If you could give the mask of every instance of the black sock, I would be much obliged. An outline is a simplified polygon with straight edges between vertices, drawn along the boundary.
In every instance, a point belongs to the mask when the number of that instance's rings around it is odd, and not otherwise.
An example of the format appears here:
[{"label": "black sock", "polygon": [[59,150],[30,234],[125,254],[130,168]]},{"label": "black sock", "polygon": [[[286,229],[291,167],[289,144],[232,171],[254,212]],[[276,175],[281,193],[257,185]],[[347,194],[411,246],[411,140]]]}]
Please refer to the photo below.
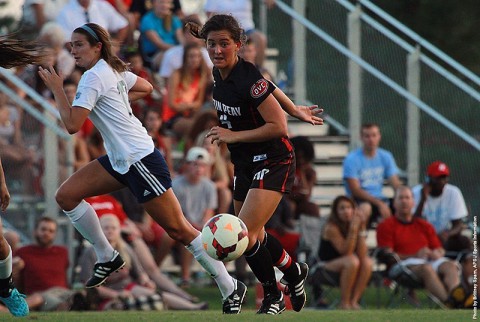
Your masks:
[{"label": "black sock", "polygon": [[296,263],[284,249],[280,242],[272,235],[266,232],[263,244],[271,255],[272,261],[274,266],[275,266],[283,272],[285,280],[290,283],[295,283],[299,275],[298,269]]},{"label": "black sock", "polygon": [[6,298],[4,297],[8,297],[11,291],[12,288],[13,290],[13,282],[11,274],[10,277],[9,277],[5,279],[0,279],[0,296]]},{"label": "black sock", "polygon": [[261,283],[264,289],[264,295],[271,294],[280,295],[280,292],[277,286],[275,274],[272,261],[271,256],[267,249],[258,241],[251,249],[246,251],[244,254],[248,264],[257,278]]}]

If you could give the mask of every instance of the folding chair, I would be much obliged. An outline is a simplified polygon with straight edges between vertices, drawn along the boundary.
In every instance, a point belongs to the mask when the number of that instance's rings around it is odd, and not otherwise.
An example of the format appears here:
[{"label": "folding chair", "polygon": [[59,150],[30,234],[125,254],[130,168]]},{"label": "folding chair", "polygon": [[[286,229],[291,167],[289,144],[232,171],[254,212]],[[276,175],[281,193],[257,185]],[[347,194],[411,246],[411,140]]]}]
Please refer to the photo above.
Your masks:
[{"label": "folding chair", "polygon": [[320,307],[319,304],[323,298],[328,298],[330,303],[325,308],[334,308],[339,302],[338,296],[334,297],[331,296],[333,289],[339,287],[340,277],[338,273],[326,270],[324,266],[326,264],[318,258],[318,251],[320,244],[322,228],[326,221],[326,217],[314,217],[305,215],[301,215],[299,219],[300,243],[299,250],[297,255],[299,261],[305,261],[310,264],[309,276],[306,281],[312,288],[313,301],[312,306],[316,307]]},{"label": "folding chair", "polygon": [[392,253],[384,249],[378,248],[373,254],[379,263],[385,264],[385,269],[383,273],[383,277],[389,280],[390,284],[391,293],[387,301],[387,307],[391,308],[396,307],[405,300],[409,304],[415,307],[420,307],[421,303],[412,298],[410,294],[411,290],[422,293],[429,299],[430,307],[438,307],[443,309],[447,308],[444,303],[426,290],[423,282],[419,279],[417,275],[406,266],[398,264],[402,261],[397,254]]}]

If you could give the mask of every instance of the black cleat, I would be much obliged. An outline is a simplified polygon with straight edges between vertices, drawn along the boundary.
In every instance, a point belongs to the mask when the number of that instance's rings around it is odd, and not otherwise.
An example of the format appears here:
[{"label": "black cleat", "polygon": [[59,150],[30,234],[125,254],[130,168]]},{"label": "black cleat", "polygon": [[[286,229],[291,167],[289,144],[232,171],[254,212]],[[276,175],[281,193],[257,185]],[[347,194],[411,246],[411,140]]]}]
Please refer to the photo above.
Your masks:
[{"label": "black cleat", "polygon": [[264,297],[263,301],[261,306],[257,312],[257,314],[262,314],[277,315],[282,313],[285,309],[286,308],[283,294],[284,293],[280,292],[280,298],[278,295],[268,294]]},{"label": "black cleat", "polygon": [[283,277],[280,282],[286,286],[284,291],[286,295],[290,295],[291,304],[294,311],[298,312],[302,310],[305,305],[306,301],[305,282],[308,275],[309,268],[306,263],[297,263],[297,267],[299,268],[299,274],[295,283],[288,283]]},{"label": "black cleat", "polygon": [[113,259],[108,262],[96,263],[94,267],[94,273],[92,277],[87,281],[85,287],[87,288],[91,288],[99,286],[104,283],[107,278],[114,272],[116,272],[121,269],[125,266],[125,262],[117,251],[114,251]]},{"label": "black cleat", "polygon": [[245,298],[246,293],[247,289],[246,285],[240,281],[233,279],[235,286],[235,288],[231,295],[225,300],[223,302],[223,314],[239,314],[241,311],[241,307]]}]

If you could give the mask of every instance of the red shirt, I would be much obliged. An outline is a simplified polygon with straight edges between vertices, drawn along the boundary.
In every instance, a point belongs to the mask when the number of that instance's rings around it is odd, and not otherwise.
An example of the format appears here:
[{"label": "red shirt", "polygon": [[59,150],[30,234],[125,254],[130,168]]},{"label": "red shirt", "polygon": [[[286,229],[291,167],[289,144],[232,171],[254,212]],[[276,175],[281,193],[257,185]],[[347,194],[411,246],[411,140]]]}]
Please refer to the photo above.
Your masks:
[{"label": "red shirt", "polygon": [[53,246],[46,248],[41,247],[37,245],[28,245],[18,249],[15,253],[15,256],[19,256],[25,262],[25,266],[21,274],[20,278],[23,285],[23,291],[28,295],[37,292],[44,291],[53,287],[61,287],[68,288],[67,279],[67,271],[69,264],[68,251],[66,247],[53,245]]},{"label": "red shirt", "polygon": [[422,248],[427,247],[433,250],[442,246],[442,245],[435,232],[433,225],[423,219],[415,218],[412,222],[404,223],[399,220],[394,216],[391,216],[379,224],[377,228],[377,243],[379,247],[386,247],[390,248],[395,252],[402,255],[412,255],[417,253]]},{"label": "red shirt", "polygon": [[99,218],[106,214],[112,214],[118,217],[118,218],[122,226],[127,218],[127,216],[118,200],[113,197],[113,196],[105,194],[106,195],[97,196],[84,199],[92,205],[97,214]]}]

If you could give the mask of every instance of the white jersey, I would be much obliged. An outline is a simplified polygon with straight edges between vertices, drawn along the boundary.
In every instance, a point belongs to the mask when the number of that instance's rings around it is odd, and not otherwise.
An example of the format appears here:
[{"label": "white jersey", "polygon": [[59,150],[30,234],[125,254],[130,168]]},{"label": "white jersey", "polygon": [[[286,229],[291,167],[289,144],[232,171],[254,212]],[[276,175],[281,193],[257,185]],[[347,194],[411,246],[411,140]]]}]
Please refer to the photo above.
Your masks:
[{"label": "white jersey", "polygon": [[[466,217],[468,214],[465,202],[462,194],[459,188],[450,184],[446,184],[441,195],[437,197],[428,196],[424,204],[422,212],[422,217],[424,218],[434,226],[437,233],[450,229],[451,225],[451,221]],[[421,195],[422,185],[417,185],[412,189],[414,197],[415,203],[414,209],[416,209],[420,201]]]},{"label": "white jersey", "polygon": [[131,165],[154,151],[154,143],[141,123],[133,114],[128,99],[128,92],[136,82],[137,76],[131,72],[117,73],[101,58],[94,66],[82,75],[72,106],[85,108],[91,111],[89,117],[102,136],[105,148],[113,169],[121,174],[125,174]]}]

